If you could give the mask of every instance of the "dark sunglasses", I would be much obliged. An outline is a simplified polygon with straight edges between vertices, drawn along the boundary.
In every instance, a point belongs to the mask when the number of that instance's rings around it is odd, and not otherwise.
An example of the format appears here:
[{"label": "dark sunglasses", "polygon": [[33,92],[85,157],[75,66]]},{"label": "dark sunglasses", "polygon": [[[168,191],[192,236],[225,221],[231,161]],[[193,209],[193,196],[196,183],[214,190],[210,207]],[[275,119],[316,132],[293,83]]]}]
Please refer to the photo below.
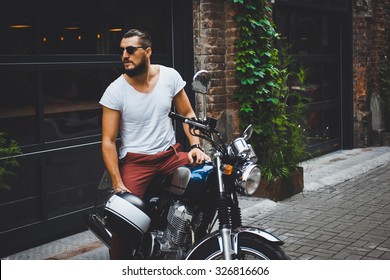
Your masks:
[{"label": "dark sunglasses", "polygon": [[145,49],[147,48],[143,46],[137,47],[133,46],[129,46],[125,48],[119,48],[119,54],[122,55],[123,55],[123,51],[126,50],[126,51],[129,55],[133,54],[136,50],[136,49],[143,48],[141,49]]}]

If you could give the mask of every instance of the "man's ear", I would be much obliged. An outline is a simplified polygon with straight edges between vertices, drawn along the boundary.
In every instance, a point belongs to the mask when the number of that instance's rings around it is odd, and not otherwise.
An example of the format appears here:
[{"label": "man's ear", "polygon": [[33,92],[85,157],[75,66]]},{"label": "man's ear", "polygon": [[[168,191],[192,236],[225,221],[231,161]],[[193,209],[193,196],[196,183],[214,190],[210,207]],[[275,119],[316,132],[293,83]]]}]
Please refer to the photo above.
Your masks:
[{"label": "man's ear", "polygon": [[146,50],[147,59],[148,58],[150,58],[152,54],[152,48],[151,47],[147,47]]}]

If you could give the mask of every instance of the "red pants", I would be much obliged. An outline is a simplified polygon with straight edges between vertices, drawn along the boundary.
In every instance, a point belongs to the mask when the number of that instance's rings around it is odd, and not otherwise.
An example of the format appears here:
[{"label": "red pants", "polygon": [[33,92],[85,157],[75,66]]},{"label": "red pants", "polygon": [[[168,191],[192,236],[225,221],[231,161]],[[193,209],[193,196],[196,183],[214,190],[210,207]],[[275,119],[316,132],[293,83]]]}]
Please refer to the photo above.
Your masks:
[{"label": "red pants", "polygon": [[[149,184],[157,174],[169,175],[176,169],[179,167],[190,163],[188,159],[188,153],[180,151],[180,144],[175,144],[174,146],[165,151],[152,155],[133,153],[128,153],[122,161],[120,170],[122,179],[127,189],[137,196],[143,197]],[[110,255],[110,259],[125,259],[129,257],[129,253],[131,249],[131,242],[124,240],[117,235],[113,233],[112,237]]]},{"label": "red pants", "polygon": [[152,155],[133,153],[128,153],[122,161],[121,168],[121,176],[126,188],[134,194],[140,197],[144,196],[146,189],[149,184],[157,174],[169,175],[176,169],[179,167],[190,163],[186,152],[181,152],[180,144],[176,144],[165,151]]}]

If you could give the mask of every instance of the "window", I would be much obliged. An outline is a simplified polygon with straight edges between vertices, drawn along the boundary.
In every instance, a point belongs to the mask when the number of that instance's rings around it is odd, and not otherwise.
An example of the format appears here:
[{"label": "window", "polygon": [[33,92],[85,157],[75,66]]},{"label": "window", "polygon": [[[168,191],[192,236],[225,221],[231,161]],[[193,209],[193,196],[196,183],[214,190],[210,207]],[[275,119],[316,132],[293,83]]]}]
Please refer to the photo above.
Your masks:
[{"label": "window", "polygon": [[89,135],[100,134],[101,122],[100,106],[98,102],[105,89],[120,73],[115,70],[100,69],[96,70],[90,69],[75,69],[71,70],[66,70],[42,71],[43,89],[44,102],[43,105],[43,138],[44,142],[82,137]]},{"label": "window", "polygon": [[[305,131],[309,134],[311,141],[309,149],[319,149],[324,152],[341,148],[342,133],[341,128],[342,116],[341,112],[342,108],[342,88],[341,84],[342,78],[342,64],[341,49],[343,45],[342,36],[341,37],[343,25],[340,14],[316,10],[304,9],[278,6],[275,15],[277,29],[281,34],[281,43],[280,48],[287,46],[290,54],[294,60],[294,67],[302,67],[307,69],[304,88],[301,93],[309,100]],[[329,1],[316,1],[317,7],[321,4],[330,3]]]},{"label": "window", "polygon": [[0,37],[0,55],[29,55],[37,53],[37,46],[36,42],[37,36],[37,29],[34,21],[35,1],[31,0],[23,1],[19,0],[13,1],[10,0],[6,1],[2,1],[2,5],[0,11],[0,33],[2,34]]},{"label": "window", "polygon": [[157,0],[149,1],[109,0],[71,0],[63,1],[49,0],[41,1],[9,0],[3,1],[0,13],[0,31],[2,35],[0,39],[0,55],[69,54],[117,54],[118,44],[123,32],[130,28],[136,28],[150,30],[154,43],[154,52],[159,53],[167,53],[170,45],[169,18],[162,18],[162,16],[170,13],[170,2]]},{"label": "window", "polygon": [[171,6],[169,1],[93,0],[80,0],[58,1],[54,0],[32,1],[9,0],[3,2],[0,11],[0,85],[0,95],[3,100],[0,104],[0,123],[1,129],[23,146],[28,146],[62,140],[80,138],[100,134],[100,107],[98,102],[106,87],[119,76],[122,68],[117,50],[123,34],[127,29],[136,28],[148,30],[153,38],[153,59],[159,63],[170,65],[171,57]]},{"label": "window", "polygon": [[7,132],[8,136],[18,141],[20,145],[25,145],[37,142],[38,137],[37,122],[37,117],[36,107],[38,95],[38,86],[37,82],[38,76],[34,71],[22,71],[10,70],[8,71],[0,71],[0,93],[1,97],[0,108],[0,125],[2,132]]}]

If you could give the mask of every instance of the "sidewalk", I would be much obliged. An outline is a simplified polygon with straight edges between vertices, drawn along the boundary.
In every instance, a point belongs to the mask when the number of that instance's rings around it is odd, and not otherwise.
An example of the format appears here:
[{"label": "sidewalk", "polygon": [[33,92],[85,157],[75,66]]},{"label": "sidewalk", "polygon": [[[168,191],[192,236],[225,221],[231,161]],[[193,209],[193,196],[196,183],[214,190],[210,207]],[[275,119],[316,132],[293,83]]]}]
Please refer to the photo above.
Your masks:
[{"label": "sidewalk", "polygon": [[308,163],[307,181],[303,192],[283,201],[276,203],[266,211],[261,208],[257,210],[258,204],[246,209],[245,223],[262,228],[276,235],[285,242],[283,248],[291,259],[303,260],[307,259],[332,260],[390,260],[390,158],[389,149],[376,149],[370,150],[356,150],[339,152]]},{"label": "sidewalk", "polygon": [[[390,147],[373,147],[369,148],[338,151],[303,163],[304,171],[304,188],[303,192],[285,200],[277,202],[261,198],[240,198],[240,204],[242,208],[243,224],[255,226],[272,233],[285,242],[283,248],[291,259],[383,259],[390,260]],[[19,260],[67,259],[78,260],[105,260],[109,259],[107,248],[88,230],[68,237],[9,256],[2,259]]]}]

